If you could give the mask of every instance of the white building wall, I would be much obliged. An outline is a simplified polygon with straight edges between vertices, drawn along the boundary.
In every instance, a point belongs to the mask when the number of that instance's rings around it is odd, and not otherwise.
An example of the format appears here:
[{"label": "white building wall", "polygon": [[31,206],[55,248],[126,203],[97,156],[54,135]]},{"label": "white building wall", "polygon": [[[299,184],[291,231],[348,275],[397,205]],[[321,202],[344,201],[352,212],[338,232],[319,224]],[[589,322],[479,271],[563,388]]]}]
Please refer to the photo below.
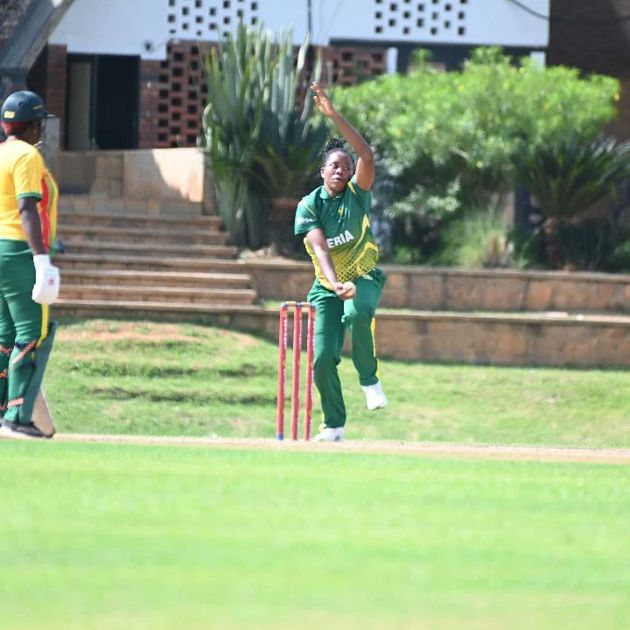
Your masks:
[{"label": "white building wall", "polygon": [[[166,44],[169,39],[167,17],[169,0],[75,0],[49,38],[49,43],[53,44],[66,45],[70,54],[101,54],[138,55],[146,59],[163,59],[166,55]],[[151,42],[151,49],[147,50],[146,42]]]},{"label": "white building wall", "polygon": [[[169,39],[216,41],[232,31],[241,19],[248,25],[263,24],[273,32],[292,28],[296,43],[302,43],[307,33],[308,21],[307,0],[76,0],[53,33],[50,43],[67,45],[69,53],[114,54],[139,55],[146,59],[161,59],[165,57],[165,46]],[[531,15],[508,0],[312,0],[312,43],[326,45],[331,39],[362,40],[377,43],[385,42],[422,44],[497,45],[544,49],[548,43],[548,21]],[[543,15],[549,15],[550,0],[520,0],[523,4]]]}]

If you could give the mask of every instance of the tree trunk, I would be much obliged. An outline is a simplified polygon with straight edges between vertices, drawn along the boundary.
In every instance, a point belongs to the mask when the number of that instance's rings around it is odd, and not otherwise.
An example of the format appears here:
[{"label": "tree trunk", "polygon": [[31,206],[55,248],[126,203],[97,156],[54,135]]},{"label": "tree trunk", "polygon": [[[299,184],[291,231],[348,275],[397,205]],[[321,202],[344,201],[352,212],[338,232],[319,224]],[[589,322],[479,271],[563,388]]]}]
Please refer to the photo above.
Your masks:
[{"label": "tree trunk", "polygon": [[555,218],[547,218],[543,225],[543,231],[546,254],[548,261],[552,268],[557,269],[563,269],[565,264],[565,260],[558,234],[559,219]]},{"label": "tree trunk", "polygon": [[283,255],[292,255],[296,253],[294,230],[295,211],[300,199],[289,197],[276,197],[271,200],[268,228],[269,243],[275,246],[278,252]]}]

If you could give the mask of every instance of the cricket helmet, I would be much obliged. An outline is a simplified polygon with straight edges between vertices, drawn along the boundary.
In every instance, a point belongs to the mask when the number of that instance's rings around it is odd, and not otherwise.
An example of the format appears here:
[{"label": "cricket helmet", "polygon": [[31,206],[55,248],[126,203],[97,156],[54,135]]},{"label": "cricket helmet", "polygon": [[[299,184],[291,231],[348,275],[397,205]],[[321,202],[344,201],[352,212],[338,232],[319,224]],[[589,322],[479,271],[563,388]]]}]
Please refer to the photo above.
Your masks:
[{"label": "cricket helmet", "polygon": [[2,106],[0,116],[0,121],[7,123],[24,122],[30,122],[54,116],[46,111],[43,100],[33,92],[24,90],[11,93],[5,100]]}]

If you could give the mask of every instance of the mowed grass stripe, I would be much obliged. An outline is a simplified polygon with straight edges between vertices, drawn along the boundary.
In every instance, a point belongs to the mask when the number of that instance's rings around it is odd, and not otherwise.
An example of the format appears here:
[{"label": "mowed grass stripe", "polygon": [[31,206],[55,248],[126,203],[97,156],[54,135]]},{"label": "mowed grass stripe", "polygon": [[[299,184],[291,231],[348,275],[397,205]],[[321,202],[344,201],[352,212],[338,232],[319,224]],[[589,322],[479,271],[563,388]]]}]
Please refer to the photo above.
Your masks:
[{"label": "mowed grass stripe", "polygon": [[0,546],[0,606],[3,628],[45,628],[299,627],[381,628],[385,627],[550,628],[620,627],[630,616],[630,568],[628,563],[630,503],[628,466],[414,458],[380,454],[206,449],[113,444],[28,443],[0,441],[0,497],[4,526]]},{"label": "mowed grass stripe", "polygon": [[[243,438],[271,437],[275,433],[277,341],[212,326],[117,320],[62,321],[46,375],[45,388],[58,427],[62,432]],[[516,368],[458,365],[433,365],[385,360],[381,362],[382,378],[391,406],[378,412],[368,412],[351,360],[346,356],[339,367],[348,411],[347,438],[356,439],[445,442],[468,444],[509,444],[584,447],[630,447],[630,389],[627,371]],[[315,400],[315,427],[319,420],[319,403]]]}]

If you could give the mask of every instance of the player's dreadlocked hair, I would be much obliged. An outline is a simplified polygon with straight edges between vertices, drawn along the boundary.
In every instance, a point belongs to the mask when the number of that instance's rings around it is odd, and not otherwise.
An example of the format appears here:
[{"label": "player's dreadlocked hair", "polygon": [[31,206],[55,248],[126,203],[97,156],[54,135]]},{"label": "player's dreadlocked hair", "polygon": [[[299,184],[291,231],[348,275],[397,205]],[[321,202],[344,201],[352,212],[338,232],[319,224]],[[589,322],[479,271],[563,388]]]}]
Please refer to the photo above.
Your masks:
[{"label": "player's dreadlocked hair", "polygon": [[330,154],[339,151],[346,153],[349,157],[353,166],[354,166],[354,161],[353,156],[349,153],[345,147],[345,143],[342,139],[338,138],[331,138],[325,146],[321,155],[321,166],[324,167]]}]

